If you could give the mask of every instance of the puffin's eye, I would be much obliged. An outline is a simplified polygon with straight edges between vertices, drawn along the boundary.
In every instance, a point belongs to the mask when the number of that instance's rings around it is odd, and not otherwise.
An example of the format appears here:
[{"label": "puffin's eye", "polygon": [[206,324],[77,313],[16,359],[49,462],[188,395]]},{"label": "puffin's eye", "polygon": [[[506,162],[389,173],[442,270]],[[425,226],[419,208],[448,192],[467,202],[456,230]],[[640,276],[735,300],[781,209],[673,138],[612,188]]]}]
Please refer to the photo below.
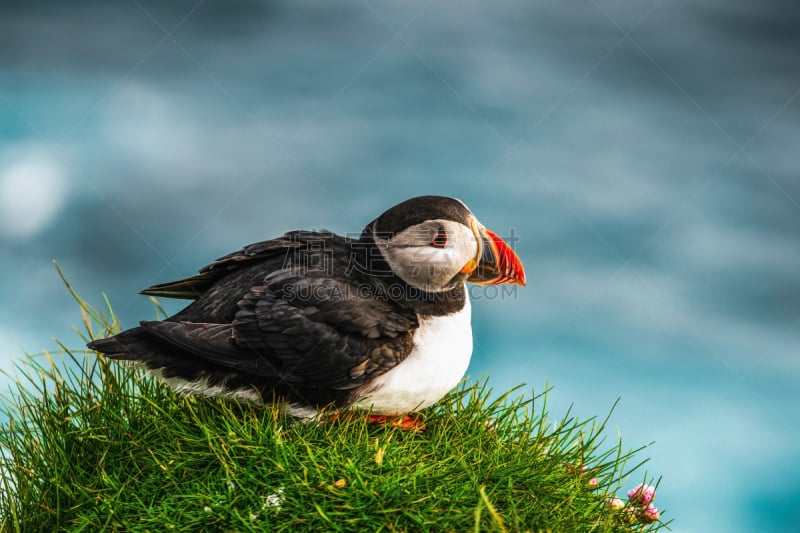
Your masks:
[{"label": "puffin's eye", "polygon": [[435,247],[442,248],[446,246],[448,237],[446,232],[444,228],[440,227],[437,232],[435,236],[432,240],[430,244]]}]

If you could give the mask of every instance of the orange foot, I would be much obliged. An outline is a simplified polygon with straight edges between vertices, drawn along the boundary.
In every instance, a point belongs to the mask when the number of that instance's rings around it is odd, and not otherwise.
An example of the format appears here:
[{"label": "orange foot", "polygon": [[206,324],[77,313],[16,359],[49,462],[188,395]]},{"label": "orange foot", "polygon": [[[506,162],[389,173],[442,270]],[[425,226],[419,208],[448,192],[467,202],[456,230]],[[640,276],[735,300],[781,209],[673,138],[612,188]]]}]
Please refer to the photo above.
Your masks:
[{"label": "orange foot", "polygon": [[377,424],[383,426],[398,427],[402,430],[414,433],[421,433],[425,430],[425,426],[424,422],[414,417],[407,415],[401,417],[390,415],[368,415],[366,418],[367,422]]},{"label": "orange foot", "polygon": [[[385,427],[397,427],[404,431],[415,433],[422,433],[425,429],[425,425],[423,421],[408,415],[403,416],[391,415],[376,415],[362,415],[367,423],[379,425]],[[360,417],[356,413],[350,412],[344,412],[340,413],[333,413],[327,418],[330,421],[353,419]]]}]

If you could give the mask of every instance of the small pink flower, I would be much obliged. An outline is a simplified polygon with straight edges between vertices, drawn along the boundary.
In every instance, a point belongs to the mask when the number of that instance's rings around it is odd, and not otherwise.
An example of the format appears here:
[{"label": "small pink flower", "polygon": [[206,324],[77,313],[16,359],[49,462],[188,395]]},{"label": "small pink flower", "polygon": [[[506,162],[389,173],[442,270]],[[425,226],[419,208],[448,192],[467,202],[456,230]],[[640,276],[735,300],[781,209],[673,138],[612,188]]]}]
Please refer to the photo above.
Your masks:
[{"label": "small pink flower", "polygon": [[616,510],[620,510],[625,507],[625,503],[622,499],[618,498],[608,498],[606,501],[606,506],[612,509]]},{"label": "small pink flower", "polygon": [[657,522],[660,518],[660,513],[657,508],[650,504],[646,507],[643,507],[639,516],[640,521],[647,523]]},{"label": "small pink flower", "polygon": [[626,493],[631,504],[642,506],[646,506],[652,502],[655,498],[656,492],[654,487],[644,484],[640,484]]},{"label": "small pink flower", "polygon": [[599,482],[598,478],[591,478],[588,482],[589,487],[591,488],[595,488],[598,486]]}]

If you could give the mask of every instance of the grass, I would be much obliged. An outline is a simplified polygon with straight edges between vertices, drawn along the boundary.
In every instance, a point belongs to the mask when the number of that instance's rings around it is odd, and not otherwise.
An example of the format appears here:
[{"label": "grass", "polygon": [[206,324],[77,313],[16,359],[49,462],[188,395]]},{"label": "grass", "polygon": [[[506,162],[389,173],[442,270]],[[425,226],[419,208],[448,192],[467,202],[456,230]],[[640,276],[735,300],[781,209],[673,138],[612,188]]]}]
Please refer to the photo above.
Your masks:
[{"label": "grass", "polygon": [[[624,451],[621,444],[605,448],[602,437],[606,420],[578,420],[568,413],[556,421],[547,414],[546,393],[526,399],[516,391],[494,396],[485,381],[464,385],[421,414],[428,429],[420,435],[393,428],[371,426],[358,419],[308,424],[286,417],[278,410],[198,397],[180,397],[127,364],[115,363],[84,349],[72,350],[61,344],[60,360],[49,354],[26,358],[17,367],[18,378],[1,404],[8,423],[0,432],[1,462],[0,522],[4,531],[376,531],[656,531],[667,524],[638,522],[631,511],[610,509],[605,500],[619,491],[641,468],[637,450]],[[83,341],[119,329],[110,307],[103,315],[78,297],[83,315]]]}]

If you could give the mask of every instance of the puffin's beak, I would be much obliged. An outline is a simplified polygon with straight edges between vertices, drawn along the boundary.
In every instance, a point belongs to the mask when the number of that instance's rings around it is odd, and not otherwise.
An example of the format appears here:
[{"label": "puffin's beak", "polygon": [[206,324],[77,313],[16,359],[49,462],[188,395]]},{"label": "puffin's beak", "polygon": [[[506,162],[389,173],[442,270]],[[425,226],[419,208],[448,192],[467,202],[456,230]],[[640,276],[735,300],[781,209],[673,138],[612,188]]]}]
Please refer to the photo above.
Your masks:
[{"label": "puffin's beak", "polygon": [[523,267],[519,258],[509,245],[494,233],[477,223],[474,223],[473,228],[479,243],[479,258],[476,266],[474,260],[469,261],[474,269],[466,280],[470,282],[483,285],[512,284],[525,285],[525,275]]}]

